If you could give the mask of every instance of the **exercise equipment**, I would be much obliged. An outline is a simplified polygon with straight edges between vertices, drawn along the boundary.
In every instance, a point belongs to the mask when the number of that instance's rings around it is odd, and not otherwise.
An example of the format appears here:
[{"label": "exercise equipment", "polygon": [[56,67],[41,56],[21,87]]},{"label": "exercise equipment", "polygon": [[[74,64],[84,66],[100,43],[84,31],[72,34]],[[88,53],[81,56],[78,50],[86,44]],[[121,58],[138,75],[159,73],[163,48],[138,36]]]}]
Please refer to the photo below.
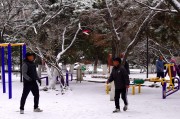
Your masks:
[{"label": "exercise equipment", "polygon": [[[165,99],[167,99],[165,98],[171,95],[180,90],[180,79],[176,77],[172,77],[171,70],[171,66],[174,66],[174,64],[165,64],[165,65],[167,68],[169,72],[168,72],[170,80],[166,80],[165,78],[155,78],[147,79],[147,81],[154,82],[160,82],[162,86],[162,98]],[[177,85],[176,87],[173,83],[173,80],[177,80],[175,81],[177,84]],[[168,87],[167,84],[167,83],[169,83]]]},{"label": "exercise equipment", "polygon": [[[5,47],[7,47],[8,51],[8,61],[7,59],[8,63],[8,87],[9,99],[13,98],[12,97],[12,47],[16,47],[19,46],[20,48],[20,64],[21,66],[19,67],[22,67],[22,59],[25,58],[26,50],[26,44],[24,43],[2,43],[1,45],[0,43],[1,53],[2,57],[1,55],[2,71],[2,81],[3,89],[3,93],[6,93],[6,86],[5,71],[5,52],[4,54],[5,50]],[[22,68],[20,68],[20,72],[21,74],[20,79],[22,83]]]},{"label": "exercise equipment", "polygon": [[135,78],[133,82],[132,89],[132,95],[135,95],[135,87],[138,87],[138,93],[141,93],[141,85],[144,84],[145,81],[142,79],[137,79]]}]

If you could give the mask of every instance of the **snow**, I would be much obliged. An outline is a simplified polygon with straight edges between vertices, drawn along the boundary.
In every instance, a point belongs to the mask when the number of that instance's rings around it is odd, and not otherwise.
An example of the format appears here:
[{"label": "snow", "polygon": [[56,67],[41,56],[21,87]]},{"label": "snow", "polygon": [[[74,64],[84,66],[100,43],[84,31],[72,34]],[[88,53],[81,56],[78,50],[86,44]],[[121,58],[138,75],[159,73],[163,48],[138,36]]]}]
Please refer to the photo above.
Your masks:
[{"label": "snow", "polygon": [[172,0],[172,1],[179,10],[180,10],[180,2],[179,2],[176,0]]},{"label": "snow", "polygon": [[[0,119],[50,119],[48,118],[55,119],[74,119],[72,118],[79,119],[127,119],[125,118],[132,119],[168,119],[173,117],[173,119],[179,119],[179,113],[174,110],[179,109],[180,105],[180,91],[168,97],[164,101],[161,97],[161,88],[142,87],[142,94],[131,95],[131,89],[130,87],[128,96],[129,102],[129,110],[126,112],[122,112],[115,114],[111,114],[114,109],[114,102],[110,101],[110,97],[106,94],[105,89],[105,83],[97,83],[84,81],[81,83],[76,83],[76,81],[70,81],[70,87],[72,91],[68,90],[64,95],[55,95],[59,92],[51,90],[47,92],[40,91],[40,107],[45,111],[42,113],[35,113],[31,110],[33,110],[33,97],[31,93],[27,99],[25,109],[25,114],[20,116],[19,112],[19,103],[23,86],[19,81],[19,77],[13,76],[13,97],[10,101],[8,98],[8,94],[2,94],[2,85],[0,85]],[[129,77],[144,77],[145,79],[145,74],[134,73]],[[58,84],[56,85],[57,89],[60,89]],[[90,75],[87,75],[88,78],[91,78]],[[155,74],[151,74],[151,76],[155,76]],[[43,85],[45,85],[45,81],[43,81]],[[122,107],[122,99],[121,102]]]}]

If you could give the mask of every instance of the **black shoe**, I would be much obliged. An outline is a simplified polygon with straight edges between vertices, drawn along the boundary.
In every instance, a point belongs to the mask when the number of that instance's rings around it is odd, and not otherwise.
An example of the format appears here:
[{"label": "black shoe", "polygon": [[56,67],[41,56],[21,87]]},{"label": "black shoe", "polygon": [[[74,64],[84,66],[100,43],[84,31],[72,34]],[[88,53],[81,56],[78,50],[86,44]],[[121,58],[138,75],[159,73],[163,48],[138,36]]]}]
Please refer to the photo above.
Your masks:
[{"label": "black shoe", "polygon": [[127,111],[128,107],[126,104],[123,109],[123,111]]}]

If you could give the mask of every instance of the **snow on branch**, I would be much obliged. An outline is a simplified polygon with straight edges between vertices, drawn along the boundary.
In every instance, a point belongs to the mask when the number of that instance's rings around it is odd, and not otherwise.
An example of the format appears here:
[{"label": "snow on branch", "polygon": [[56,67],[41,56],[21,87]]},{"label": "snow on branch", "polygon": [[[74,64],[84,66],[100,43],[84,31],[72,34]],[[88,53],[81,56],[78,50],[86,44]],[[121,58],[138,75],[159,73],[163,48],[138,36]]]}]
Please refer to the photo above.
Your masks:
[{"label": "snow on branch", "polygon": [[44,22],[43,21],[43,26],[45,24],[50,20],[54,18],[61,13],[64,9],[62,7],[62,9],[58,11],[58,12],[53,15],[48,19]]},{"label": "snow on branch", "polygon": [[110,18],[111,22],[111,26],[113,30],[114,35],[115,33],[116,39],[120,41],[120,37],[119,37],[117,32],[117,28],[115,28],[115,23],[114,22],[112,13],[108,4],[107,0],[105,0],[106,6],[107,7]]},{"label": "snow on branch", "polygon": [[40,1],[36,0],[35,1],[44,13],[47,14],[47,13],[39,2]]},{"label": "snow on branch", "polygon": [[[64,43],[62,43],[62,50],[57,56],[56,62],[57,61],[58,62],[61,58],[61,57],[73,44],[76,39],[76,38],[78,34],[81,29],[81,24],[79,22],[78,26],[78,29],[75,34],[69,46],[64,49]],[[63,42],[65,42],[65,31],[67,30],[64,30],[63,37]],[[65,29],[66,29],[66,28],[65,27]]]},{"label": "snow on branch", "polygon": [[171,53],[170,49],[166,48],[167,47],[162,46],[158,43],[152,40],[152,39],[148,40],[152,42],[159,47],[161,47],[161,48],[166,50],[171,54],[169,55],[173,56],[172,51]]},{"label": "snow on branch", "polygon": [[175,9],[179,12],[180,12],[180,2],[177,0],[165,0],[170,3],[174,8]]},{"label": "snow on branch", "polygon": [[62,52],[64,49],[65,37],[65,32],[66,34],[67,27],[65,27],[63,32],[62,39],[63,43],[62,41]]},{"label": "snow on branch", "polygon": [[139,4],[148,8],[151,10],[163,12],[169,12],[174,13],[178,13],[178,11],[176,10],[165,9],[161,9],[153,7],[150,6],[142,2],[140,2],[136,0],[133,0]]},{"label": "snow on branch", "polygon": [[[152,10],[151,11],[142,23],[139,28],[132,41],[128,46],[125,52],[125,54],[124,58],[123,63],[124,64],[127,57],[136,44],[138,43],[140,39],[139,38],[140,33],[141,34],[145,27],[147,27],[148,22],[149,24],[149,19],[153,18],[151,17],[154,16],[155,12],[156,11]],[[159,1],[155,7],[156,8],[157,8],[164,2],[162,1],[163,0]]]},{"label": "snow on branch", "polygon": [[34,25],[33,27],[34,31],[37,35],[38,34],[37,31],[36,27]]}]

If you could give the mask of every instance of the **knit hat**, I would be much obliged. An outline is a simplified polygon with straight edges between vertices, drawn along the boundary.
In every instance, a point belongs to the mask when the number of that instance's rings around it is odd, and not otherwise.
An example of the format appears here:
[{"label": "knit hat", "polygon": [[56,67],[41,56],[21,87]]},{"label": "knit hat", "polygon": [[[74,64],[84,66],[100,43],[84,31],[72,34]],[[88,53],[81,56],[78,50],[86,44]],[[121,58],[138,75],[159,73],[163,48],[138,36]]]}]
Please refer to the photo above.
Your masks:
[{"label": "knit hat", "polygon": [[25,54],[26,59],[28,56],[34,56],[34,53],[28,52]]},{"label": "knit hat", "polygon": [[117,57],[112,59],[114,60],[112,61],[119,61],[117,62],[121,63],[121,58]]},{"label": "knit hat", "polygon": [[29,52],[28,51],[25,55],[25,59],[27,59],[28,56],[34,56],[34,59],[36,59],[36,57],[35,53]]}]

